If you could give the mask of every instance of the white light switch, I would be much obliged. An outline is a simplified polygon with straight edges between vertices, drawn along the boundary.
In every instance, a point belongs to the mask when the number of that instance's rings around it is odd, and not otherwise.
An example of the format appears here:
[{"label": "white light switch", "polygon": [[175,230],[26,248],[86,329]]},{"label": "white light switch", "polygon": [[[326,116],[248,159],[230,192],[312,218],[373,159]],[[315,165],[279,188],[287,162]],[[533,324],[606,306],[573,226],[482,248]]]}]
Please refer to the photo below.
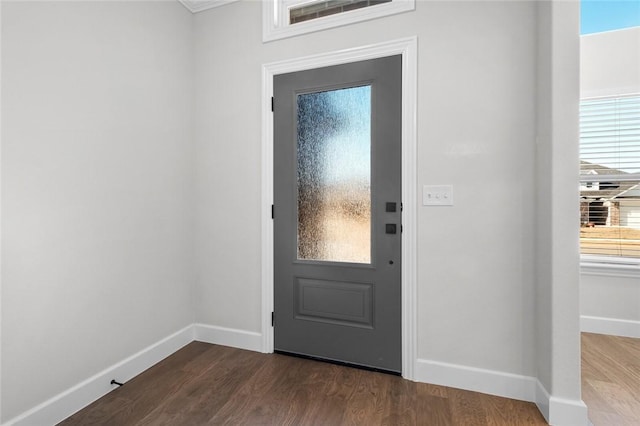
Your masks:
[{"label": "white light switch", "polygon": [[453,206],[453,185],[423,185],[423,205],[428,206]]}]

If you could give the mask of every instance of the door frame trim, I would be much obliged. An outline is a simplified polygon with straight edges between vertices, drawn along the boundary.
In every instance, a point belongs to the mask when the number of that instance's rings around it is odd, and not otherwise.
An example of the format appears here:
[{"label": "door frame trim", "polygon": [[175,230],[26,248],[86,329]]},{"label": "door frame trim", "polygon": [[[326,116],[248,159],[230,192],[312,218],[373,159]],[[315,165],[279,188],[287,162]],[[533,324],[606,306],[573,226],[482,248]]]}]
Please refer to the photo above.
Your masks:
[{"label": "door frame trim", "polygon": [[261,234],[262,240],[261,254],[262,324],[262,352],[269,353],[274,352],[274,330],[271,324],[271,314],[274,304],[274,286],[273,279],[274,267],[273,234],[274,230],[271,215],[271,206],[273,202],[273,114],[271,110],[271,98],[273,94],[273,79],[275,75],[402,54],[402,195],[403,207],[402,222],[403,228],[401,285],[402,301],[402,377],[414,381],[417,355],[417,196],[416,188],[417,176],[416,160],[417,156],[417,36],[413,36],[381,43],[281,61],[263,64],[262,69],[262,151],[261,155],[262,173]]}]

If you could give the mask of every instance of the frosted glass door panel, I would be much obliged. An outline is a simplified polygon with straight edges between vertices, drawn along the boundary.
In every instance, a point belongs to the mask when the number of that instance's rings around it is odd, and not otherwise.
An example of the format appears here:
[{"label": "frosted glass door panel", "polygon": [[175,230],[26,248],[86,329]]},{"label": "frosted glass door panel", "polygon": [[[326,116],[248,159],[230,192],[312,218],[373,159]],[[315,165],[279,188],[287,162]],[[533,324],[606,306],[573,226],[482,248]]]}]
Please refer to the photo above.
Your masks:
[{"label": "frosted glass door panel", "polygon": [[371,86],[363,86],[336,90],[297,95],[297,194],[298,212],[297,249],[298,259],[360,263],[371,263]]}]

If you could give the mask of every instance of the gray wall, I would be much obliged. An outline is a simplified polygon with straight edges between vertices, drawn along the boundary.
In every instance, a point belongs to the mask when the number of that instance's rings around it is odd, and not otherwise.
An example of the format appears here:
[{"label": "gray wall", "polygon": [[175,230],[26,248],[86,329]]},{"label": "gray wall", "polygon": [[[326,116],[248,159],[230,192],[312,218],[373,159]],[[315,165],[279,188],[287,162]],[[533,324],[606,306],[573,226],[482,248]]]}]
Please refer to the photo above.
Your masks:
[{"label": "gray wall", "polygon": [[176,2],[2,2],[2,389],[4,421],[46,400],[193,322],[192,296],[193,268],[193,82],[192,15]]},{"label": "gray wall", "polygon": [[261,64],[415,35],[419,38],[418,64],[418,185],[453,183],[456,203],[452,208],[420,208],[418,215],[418,358],[526,375],[535,375],[533,356],[534,314],[534,181],[536,78],[536,5],[528,2],[418,2],[414,12],[264,44],[261,40],[261,6],[255,2],[239,2],[195,15],[196,65],[196,148],[198,153],[196,211],[198,265],[196,314],[198,322],[257,332],[261,331],[260,234]]},{"label": "gray wall", "polygon": [[[546,225],[547,214],[557,214],[557,205],[536,209],[536,202],[553,202],[539,188],[573,188],[566,176],[549,175],[551,163],[560,164],[570,150],[556,154],[557,135],[572,135],[574,127],[551,126],[555,116],[538,117],[543,110],[566,103],[571,90],[556,94],[553,84],[572,78],[574,56],[556,63],[572,47],[573,37],[557,32],[563,23],[554,10],[536,6],[536,2],[418,2],[414,12],[265,44],[261,41],[262,14],[259,1],[241,1],[192,16],[176,2],[3,3],[2,22],[2,265],[2,329],[3,419],[11,418],[193,322],[259,333],[261,329],[261,197],[261,66],[266,63],[418,35],[418,189],[427,184],[454,184],[456,205],[449,208],[420,207],[418,214],[418,359],[536,378],[548,389],[570,400],[579,399],[577,336],[577,234],[554,232],[574,216],[561,214],[551,228]],[[564,13],[577,18],[577,6],[566,2]],[[569,45],[553,45],[556,36]]]},{"label": "gray wall", "polygon": [[[586,421],[586,410],[580,399],[578,268],[578,229],[576,173],[565,166],[577,161],[577,129],[579,5],[575,2],[417,2],[415,12],[264,44],[261,40],[261,9],[255,2],[241,2],[196,15],[196,138],[198,185],[196,216],[198,265],[196,314],[198,322],[260,332],[260,204],[260,68],[261,64],[418,35],[418,168],[417,185],[450,183],[454,185],[455,207],[418,209],[418,343],[418,360],[538,378],[538,400],[549,402],[545,392],[561,396],[542,410],[556,424],[575,424]],[[216,199],[226,200],[236,210],[218,209]]]},{"label": "gray wall", "polygon": [[[582,36],[580,49],[581,55],[581,81],[580,94],[582,98],[640,93],[640,27]],[[626,328],[630,335],[640,338],[640,280],[630,272],[625,276],[619,276],[603,274],[594,275],[583,273],[581,277],[580,298],[582,315],[599,318],[605,321],[594,320],[601,323],[597,330],[617,334],[620,330],[607,326],[607,321],[614,320],[633,321]],[[593,330],[592,326],[586,329]]]},{"label": "gray wall", "polygon": [[637,324],[640,324],[640,286],[637,277],[606,276],[583,274],[581,277],[581,288],[580,298],[582,315],[617,320],[633,321]]}]

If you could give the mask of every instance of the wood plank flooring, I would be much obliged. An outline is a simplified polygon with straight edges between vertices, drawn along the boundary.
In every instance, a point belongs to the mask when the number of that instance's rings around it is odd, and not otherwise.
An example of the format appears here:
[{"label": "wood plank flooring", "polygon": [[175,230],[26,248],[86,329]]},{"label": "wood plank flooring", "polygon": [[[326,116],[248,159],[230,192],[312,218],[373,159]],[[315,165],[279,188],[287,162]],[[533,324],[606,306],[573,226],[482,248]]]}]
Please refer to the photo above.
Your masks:
[{"label": "wood plank flooring", "polygon": [[400,377],[276,354],[264,354],[197,342],[192,343],[107,395],[60,423],[65,426],[86,425],[194,425],[394,425],[472,426],[493,425],[547,425],[534,404],[451,388],[407,381]]},{"label": "wood plank flooring", "polygon": [[589,418],[595,426],[635,426],[640,425],[640,339],[629,338],[587,333],[582,333],[582,397],[588,408]]}]

